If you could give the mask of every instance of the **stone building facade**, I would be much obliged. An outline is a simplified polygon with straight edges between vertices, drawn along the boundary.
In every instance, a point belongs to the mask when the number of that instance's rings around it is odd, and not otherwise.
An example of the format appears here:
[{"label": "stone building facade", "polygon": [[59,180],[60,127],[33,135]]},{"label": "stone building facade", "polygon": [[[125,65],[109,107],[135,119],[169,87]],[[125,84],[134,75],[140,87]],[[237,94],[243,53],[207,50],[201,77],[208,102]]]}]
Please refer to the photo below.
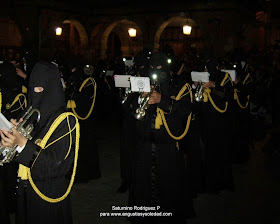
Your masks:
[{"label": "stone building facade", "polygon": [[[9,52],[17,53],[24,46],[31,47],[43,58],[51,59],[57,57],[65,57],[72,55],[94,64],[98,59],[110,59],[118,57],[132,57],[144,49],[155,51],[171,48],[176,56],[180,56],[192,48],[199,50],[206,46],[214,51],[217,56],[222,56],[238,47],[246,51],[256,45],[261,49],[273,42],[273,38],[268,40],[268,29],[270,21],[259,21],[256,13],[259,9],[253,9],[247,8],[233,1],[228,2],[222,1],[178,1],[178,3],[162,3],[161,7],[155,4],[148,7],[144,5],[104,5],[96,7],[92,4],[79,4],[74,1],[58,1],[14,0],[12,5],[7,3],[6,10],[2,7],[3,12],[0,21],[1,32],[0,37],[0,57],[6,57]],[[190,35],[184,35],[181,28],[188,23],[193,27]],[[129,37],[128,32],[129,27],[137,30],[137,37]],[[56,27],[62,27],[62,36],[56,36],[55,32]],[[269,14],[265,10],[263,13]]]}]

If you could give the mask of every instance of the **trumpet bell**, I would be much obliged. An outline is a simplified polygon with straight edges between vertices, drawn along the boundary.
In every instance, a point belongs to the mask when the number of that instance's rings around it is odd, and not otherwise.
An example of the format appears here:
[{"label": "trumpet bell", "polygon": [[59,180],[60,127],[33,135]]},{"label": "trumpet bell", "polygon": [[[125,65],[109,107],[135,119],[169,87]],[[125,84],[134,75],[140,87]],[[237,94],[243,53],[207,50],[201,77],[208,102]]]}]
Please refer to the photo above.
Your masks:
[{"label": "trumpet bell", "polygon": [[146,114],[146,110],[147,110],[149,106],[148,102],[150,98],[150,94],[148,95],[142,95],[140,101],[141,102],[139,107],[137,108],[135,112],[134,117],[135,118],[138,120],[143,120]]},{"label": "trumpet bell", "polygon": [[196,91],[194,95],[194,100],[197,102],[202,102],[203,100],[203,83],[199,82],[196,88]]},{"label": "trumpet bell", "polygon": [[143,120],[146,114],[146,112],[144,108],[143,109],[141,108],[137,108],[136,111],[135,115],[134,113],[134,118],[138,120]]},{"label": "trumpet bell", "polygon": [[203,94],[195,94],[194,99],[196,102],[202,102],[203,100]]},{"label": "trumpet bell", "polygon": [[94,70],[93,66],[91,65],[87,65],[89,64],[85,65],[83,69],[84,73],[90,76],[93,74]]}]

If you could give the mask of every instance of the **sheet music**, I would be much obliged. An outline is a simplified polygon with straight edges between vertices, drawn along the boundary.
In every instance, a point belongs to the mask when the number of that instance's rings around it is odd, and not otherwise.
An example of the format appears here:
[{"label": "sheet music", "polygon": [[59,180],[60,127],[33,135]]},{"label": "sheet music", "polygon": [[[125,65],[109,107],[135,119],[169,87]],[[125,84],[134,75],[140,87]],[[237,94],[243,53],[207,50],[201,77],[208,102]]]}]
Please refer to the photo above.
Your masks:
[{"label": "sheet music", "polygon": [[3,130],[9,131],[11,130],[13,126],[12,125],[5,117],[1,112],[0,114],[0,129],[5,129]]},{"label": "sheet music", "polygon": [[130,87],[130,79],[131,75],[114,75],[115,87],[128,88]]},{"label": "sheet music", "polygon": [[193,82],[197,81],[206,83],[209,82],[209,78],[210,74],[207,72],[202,72],[192,71],[191,73],[191,77]]},{"label": "sheet music", "polygon": [[131,86],[131,91],[136,92],[150,92],[150,78],[148,77],[132,77],[130,78]]}]

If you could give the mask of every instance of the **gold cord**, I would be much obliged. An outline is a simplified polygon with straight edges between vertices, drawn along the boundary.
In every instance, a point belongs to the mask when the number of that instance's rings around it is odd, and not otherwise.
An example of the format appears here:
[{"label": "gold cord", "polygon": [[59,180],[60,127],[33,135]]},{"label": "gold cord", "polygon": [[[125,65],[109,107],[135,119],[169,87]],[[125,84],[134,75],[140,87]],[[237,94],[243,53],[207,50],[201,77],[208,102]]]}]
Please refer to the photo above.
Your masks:
[{"label": "gold cord", "polygon": [[[160,129],[160,127],[162,124],[163,123],[165,128],[168,133],[173,139],[178,140],[182,139],[187,133],[189,129],[192,113],[192,112],[188,115],[188,119],[187,122],[186,127],[182,135],[178,136],[178,137],[173,135],[170,130],[167,123],[163,110],[159,108],[157,108],[157,115],[156,119],[155,126],[156,129]],[[193,100],[192,91],[191,87],[187,82],[182,88],[176,97],[175,100],[178,101],[183,97],[188,94],[190,94],[191,102],[192,104]],[[187,93],[183,94],[186,90],[187,88],[189,91]]]},{"label": "gold cord", "polygon": [[[75,150],[74,163],[72,175],[70,181],[70,182],[66,191],[61,197],[55,198],[51,198],[43,194],[37,187],[33,181],[31,174],[31,170],[27,167],[27,176],[30,183],[33,189],[37,194],[39,196],[44,200],[50,203],[57,203],[65,199],[69,194],[73,185],[75,177],[77,165],[78,157],[79,142],[80,132],[80,128],[77,117],[73,114],[69,112],[67,112],[62,114],[54,121],[49,130],[46,134],[42,140],[39,145],[42,149],[43,149],[47,148],[45,146],[47,142],[60,123],[66,118],[67,118],[68,127],[69,131],[65,136],[69,134],[71,139],[72,137],[71,133],[75,128],[76,130],[76,135]],[[70,128],[69,117],[69,116],[73,116],[75,118],[76,122],[76,123],[73,129]],[[71,148],[71,143],[70,147],[67,153],[67,154],[64,159],[66,159],[69,153],[70,148]],[[71,140],[70,139],[70,143],[73,141]],[[56,142],[55,140],[52,144]],[[49,143],[49,145],[47,147],[51,145]]]},{"label": "gold cord", "polygon": [[[88,113],[85,117],[82,117],[78,115],[76,111],[74,106],[72,106],[72,110],[74,114],[75,114],[78,119],[82,120],[86,120],[91,114],[93,110],[95,102],[96,94],[97,85],[95,81],[92,77],[88,77],[90,78],[85,79],[79,89],[79,92],[81,92],[85,85],[88,81],[91,81],[91,83],[94,87],[94,95],[92,96],[93,100],[92,99],[92,104]],[[88,84],[87,86],[89,86]]]}]

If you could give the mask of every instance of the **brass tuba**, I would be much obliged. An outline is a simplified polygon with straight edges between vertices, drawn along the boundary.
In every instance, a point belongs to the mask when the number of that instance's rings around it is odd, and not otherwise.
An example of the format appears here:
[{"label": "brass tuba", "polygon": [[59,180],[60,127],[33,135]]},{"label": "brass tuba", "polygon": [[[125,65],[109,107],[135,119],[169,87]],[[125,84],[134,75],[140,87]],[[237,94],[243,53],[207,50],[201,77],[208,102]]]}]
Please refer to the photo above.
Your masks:
[{"label": "brass tuba", "polygon": [[[32,136],[30,135],[34,128],[34,123],[29,121],[29,120],[34,113],[37,113],[37,118],[36,120],[37,124],[40,120],[40,117],[41,115],[39,110],[37,109],[33,109],[32,106],[31,106],[22,117],[23,120],[17,125],[16,130],[22,135],[29,140],[33,139],[32,138]],[[14,146],[9,148],[1,146],[0,149],[0,166],[3,166],[4,163],[10,163],[13,159],[16,154],[17,150],[16,152],[17,145]]]}]

